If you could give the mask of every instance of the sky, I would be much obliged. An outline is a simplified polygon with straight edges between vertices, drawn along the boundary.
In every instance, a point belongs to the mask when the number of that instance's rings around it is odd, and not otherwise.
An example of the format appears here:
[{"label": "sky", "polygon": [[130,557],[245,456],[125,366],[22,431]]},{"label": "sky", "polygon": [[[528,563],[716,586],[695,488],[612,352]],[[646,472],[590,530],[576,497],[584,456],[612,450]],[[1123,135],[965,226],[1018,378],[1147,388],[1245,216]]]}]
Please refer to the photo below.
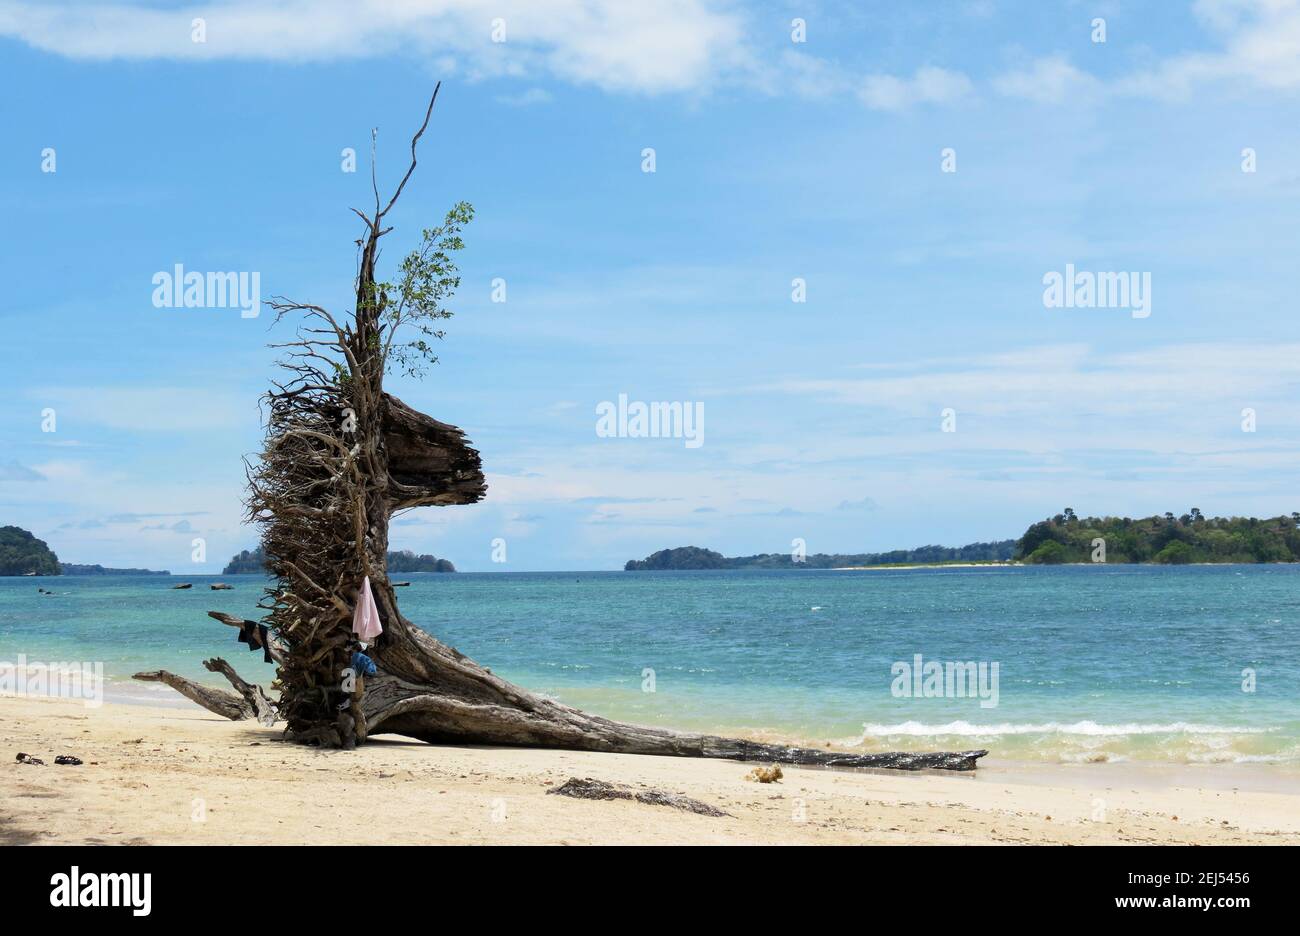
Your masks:
[{"label": "sky", "polygon": [[[475,205],[439,363],[421,380],[390,378],[386,389],[427,414],[462,427],[481,453],[490,491],[480,505],[419,509],[393,519],[391,546],[439,555],[470,571],[613,569],[660,548],[695,544],[724,552],[858,552],[1009,538],[1069,505],[1081,515],[1184,513],[1267,516],[1297,510],[1300,320],[1295,313],[1300,177],[1300,2],[1289,0],[872,3],[568,0],[430,0],[194,3],[0,0],[0,199],[9,229],[0,256],[0,523],[30,528],[66,561],[213,573],[258,536],[243,520],[244,464],[261,446],[260,395],[276,375],[274,343],[294,330],[230,308],[157,308],[154,275],[169,270],[258,272],[262,299],[279,294],[348,314],[360,223],[350,209],[369,205],[372,128],[381,189],[397,184],[435,82],[443,82],[414,176],[392,214],[382,274],[460,199]],[[699,442],[598,433],[598,407],[619,400],[680,402],[704,414]],[[1133,273],[1148,303],[1049,304],[1046,282],[1067,274]]]}]

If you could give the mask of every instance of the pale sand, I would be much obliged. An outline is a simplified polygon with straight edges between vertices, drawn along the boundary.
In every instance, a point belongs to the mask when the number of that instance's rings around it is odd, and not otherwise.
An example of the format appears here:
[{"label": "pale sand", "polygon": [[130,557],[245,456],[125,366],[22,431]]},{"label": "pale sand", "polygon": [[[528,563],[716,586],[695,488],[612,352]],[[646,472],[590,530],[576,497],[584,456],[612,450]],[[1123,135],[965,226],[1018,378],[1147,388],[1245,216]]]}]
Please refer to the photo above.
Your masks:
[{"label": "pale sand", "polygon": [[964,569],[969,568],[992,569],[1002,569],[1014,567],[1021,567],[1024,563],[1001,563],[989,562],[987,563],[943,563],[921,564],[891,564],[867,566],[832,567],[831,571],[894,571],[940,569]]},{"label": "pale sand", "polygon": [[[281,742],[279,730],[225,721],[202,710],[111,704],[89,709],[78,702],[0,696],[0,843],[350,844],[355,843],[714,843],[919,844],[942,843],[1300,843],[1300,790],[1291,779],[1223,787],[1168,785],[1177,770],[1142,774],[1094,769],[1121,765],[1087,765],[1076,768],[1024,767],[1004,763],[972,774],[851,772],[786,767],[784,781],[766,786],[744,779],[753,765],[696,759],[491,748],[436,747],[382,736],[355,752],[324,751]],[[574,776],[666,790],[708,802],[732,815],[715,819],[633,801],[595,802],[546,794],[546,789]],[[45,767],[15,764],[19,750],[46,760]],[[56,754],[81,756],[84,767],[54,766]],[[1097,799],[1105,799],[1106,822],[1092,821]],[[207,819],[195,822],[196,799],[204,800]]]}]

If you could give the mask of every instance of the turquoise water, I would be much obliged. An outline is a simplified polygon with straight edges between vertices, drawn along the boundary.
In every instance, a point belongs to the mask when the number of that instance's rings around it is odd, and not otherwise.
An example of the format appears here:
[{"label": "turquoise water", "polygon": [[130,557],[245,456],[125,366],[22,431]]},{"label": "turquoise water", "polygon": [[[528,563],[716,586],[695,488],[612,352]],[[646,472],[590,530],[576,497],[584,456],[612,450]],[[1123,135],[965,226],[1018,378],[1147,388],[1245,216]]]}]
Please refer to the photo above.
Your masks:
[{"label": "turquoise water", "polygon": [[[1300,567],[1278,566],[1090,567],[836,571],[456,574],[397,576],[414,584],[397,592],[405,616],[510,680],[605,715],[648,723],[879,749],[987,747],[997,756],[1048,761],[1272,762],[1300,766]],[[0,579],[0,672],[24,653],[28,661],[102,661],[111,698],[176,699],[167,688],[128,681],[136,670],[165,668],[218,685],[200,661],[222,654],[247,678],[269,681],[273,669],[236,642],[234,630],[205,617],[210,608],[254,617],[263,579],[253,576],[222,577],[235,591],[210,592],[211,577]],[[918,654],[926,661],[998,664],[996,706],[982,706],[980,697],[898,697],[891,667]],[[1255,672],[1255,692],[1242,691],[1245,669]],[[189,592],[170,589],[179,580],[196,583]],[[651,668],[655,692],[642,691]]]}]

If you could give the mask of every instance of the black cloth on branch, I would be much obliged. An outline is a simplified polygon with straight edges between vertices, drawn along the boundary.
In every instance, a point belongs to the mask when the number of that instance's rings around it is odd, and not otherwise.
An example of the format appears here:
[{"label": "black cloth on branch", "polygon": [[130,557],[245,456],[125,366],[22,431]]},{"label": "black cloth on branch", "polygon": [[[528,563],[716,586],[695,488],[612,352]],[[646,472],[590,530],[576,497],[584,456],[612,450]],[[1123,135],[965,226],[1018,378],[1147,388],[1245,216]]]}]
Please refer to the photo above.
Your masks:
[{"label": "black cloth on branch", "polygon": [[274,662],[269,646],[268,628],[263,624],[253,621],[245,620],[242,625],[237,639],[241,642],[247,644],[250,650],[262,649],[264,653],[264,662],[270,663]]}]

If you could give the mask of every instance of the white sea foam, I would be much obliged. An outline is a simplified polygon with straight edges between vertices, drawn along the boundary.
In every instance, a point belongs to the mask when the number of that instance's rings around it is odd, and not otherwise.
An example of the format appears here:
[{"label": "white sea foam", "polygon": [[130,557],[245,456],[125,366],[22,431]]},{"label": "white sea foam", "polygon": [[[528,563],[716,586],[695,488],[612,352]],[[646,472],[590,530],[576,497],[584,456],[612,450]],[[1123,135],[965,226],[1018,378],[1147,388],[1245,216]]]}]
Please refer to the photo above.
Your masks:
[{"label": "white sea foam", "polygon": [[864,738],[884,736],[990,736],[1044,734],[1095,736],[1116,736],[1182,734],[1189,735],[1259,734],[1277,730],[1273,728],[1256,728],[1240,726],[1219,726],[1185,722],[1101,724],[1088,720],[1069,723],[1050,722],[1042,723],[1006,723],[979,725],[960,720],[941,724],[929,724],[913,721],[890,724],[864,724]]},{"label": "white sea foam", "polygon": [[84,670],[85,664],[79,663],[57,662],[50,663],[40,662],[27,662],[24,657],[17,663],[7,660],[0,660],[0,676],[10,680],[20,677],[33,677],[41,675],[63,679],[75,675],[80,675]]},{"label": "white sea foam", "polygon": [[19,653],[16,661],[0,660],[0,695],[10,695],[78,699],[90,707],[97,707],[103,703],[104,682],[103,663],[98,661],[70,662],[30,662],[26,655]]},{"label": "white sea foam", "polygon": [[1203,753],[1188,753],[1187,758],[1189,763],[1215,764],[1234,763],[1238,764],[1249,763],[1286,763],[1292,761],[1293,757],[1277,754],[1245,754],[1226,751],[1215,751]]}]

